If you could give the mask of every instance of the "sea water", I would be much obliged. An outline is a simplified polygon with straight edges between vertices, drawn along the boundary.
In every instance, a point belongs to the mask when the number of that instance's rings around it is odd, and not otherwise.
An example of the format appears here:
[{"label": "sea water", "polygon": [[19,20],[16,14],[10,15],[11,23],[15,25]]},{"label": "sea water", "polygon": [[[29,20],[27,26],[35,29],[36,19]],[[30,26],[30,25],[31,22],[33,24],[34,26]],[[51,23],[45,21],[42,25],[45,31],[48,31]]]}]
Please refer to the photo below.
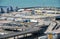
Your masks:
[{"label": "sea water", "polygon": [[34,6],[32,7],[37,6],[46,6],[44,7],[48,6],[55,7],[60,7],[60,0],[0,0],[0,6],[10,6],[17,7],[15,6],[22,7],[31,7]]}]

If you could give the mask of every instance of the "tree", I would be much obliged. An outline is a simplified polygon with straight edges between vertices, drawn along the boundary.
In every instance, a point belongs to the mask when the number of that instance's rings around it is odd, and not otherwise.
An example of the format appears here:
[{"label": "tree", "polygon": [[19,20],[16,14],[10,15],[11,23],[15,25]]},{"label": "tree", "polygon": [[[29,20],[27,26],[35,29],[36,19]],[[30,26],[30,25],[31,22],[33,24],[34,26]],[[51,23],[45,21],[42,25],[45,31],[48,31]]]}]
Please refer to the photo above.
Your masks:
[{"label": "tree", "polygon": [[10,11],[13,12],[14,11],[12,6],[10,6]]},{"label": "tree", "polygon": [[9,13],[10,12],[8,7],[7,9],[7,13]]},{"label": "tree", "polygon": [[16,7],[15,11],[18,12],[18,7]]},{"label": "tree", "polygon": [[2,7],[1,9],[1,13],[5,13],[4,9]]}]

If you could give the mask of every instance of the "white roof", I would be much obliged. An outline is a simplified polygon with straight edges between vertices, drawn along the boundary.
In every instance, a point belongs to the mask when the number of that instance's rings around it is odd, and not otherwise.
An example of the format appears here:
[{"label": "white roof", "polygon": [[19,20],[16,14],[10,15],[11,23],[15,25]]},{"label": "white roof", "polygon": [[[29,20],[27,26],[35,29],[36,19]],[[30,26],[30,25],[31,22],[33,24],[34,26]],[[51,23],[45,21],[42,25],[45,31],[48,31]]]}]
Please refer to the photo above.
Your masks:
[{"label": "white roof", "polygon": [[17,11],[24,11],[24,9],[20,9]]},{"label": "white roof", "polygon": [[37,20],[29,20],[32,22],[37,22]]}]

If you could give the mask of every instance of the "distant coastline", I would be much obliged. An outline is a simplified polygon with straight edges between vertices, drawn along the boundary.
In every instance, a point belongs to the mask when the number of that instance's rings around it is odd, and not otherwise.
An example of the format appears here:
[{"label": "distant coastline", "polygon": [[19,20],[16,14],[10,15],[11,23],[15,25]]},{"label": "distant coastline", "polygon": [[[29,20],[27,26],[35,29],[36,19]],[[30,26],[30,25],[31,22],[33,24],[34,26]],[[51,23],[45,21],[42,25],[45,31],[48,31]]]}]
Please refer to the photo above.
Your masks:
[{"label": "distant coastline", "polygon": [[[60,9],[60,7],[56,7],[50,6],[33,6],[29,7],[18,7],[20,8],[56,8]],[[11,6],[0,6],[0,8],[6,8]],[[12,7],[14,8],[13,5]],[[17,7],[19,6],[15,6]]]},{"label": "distant coastline", "polygon": [[0,6],[0,8],[5,8],[9,6],[7,6]]}]

